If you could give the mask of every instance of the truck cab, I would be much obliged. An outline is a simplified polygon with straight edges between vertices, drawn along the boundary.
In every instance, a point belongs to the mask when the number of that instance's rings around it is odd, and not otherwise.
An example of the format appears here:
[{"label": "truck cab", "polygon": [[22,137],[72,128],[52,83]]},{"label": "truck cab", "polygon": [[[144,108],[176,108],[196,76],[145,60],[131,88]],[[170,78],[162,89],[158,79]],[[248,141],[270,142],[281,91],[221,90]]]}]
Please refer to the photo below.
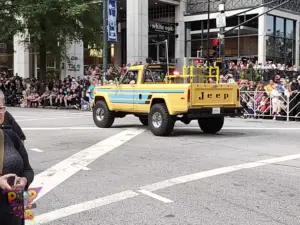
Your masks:
[{"label": "truck cab", "polygon": [[178,121],[188,124],[193,120],[197,120],[200,127],[205,133],[216,133],[222,128],[225,116],[234,116],[240,113],[239,89],[237,84],[228,84],[208,83],[204,81],[208,79],[204,74],[194,75],[179,75],[174,66],[156,65],[137,65],[128,69],[127,73],[113,84],[95,88],[95,97],[93,113],[94,122],[98,127],[105,128],[111,127],[117,117],[122,118],[129,114],[135,115],[143,125],[148,126],[154,135],[163,136],[169,135],[173,130],[175,122]]}]

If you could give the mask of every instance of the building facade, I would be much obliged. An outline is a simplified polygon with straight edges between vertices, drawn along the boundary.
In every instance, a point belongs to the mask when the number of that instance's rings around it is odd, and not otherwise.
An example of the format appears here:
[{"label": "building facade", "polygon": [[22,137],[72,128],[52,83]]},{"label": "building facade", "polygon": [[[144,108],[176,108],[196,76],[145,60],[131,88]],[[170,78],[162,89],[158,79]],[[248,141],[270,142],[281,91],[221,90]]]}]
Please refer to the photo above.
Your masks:
[{"label": "building facade", "polygon": [[[208,0],[117,0],[117,42],[109,44],[108,53],[108,64],[120,65],[128,63],[143,62],[150,56],[155,62],[166,56],[166,45],[162,42],[167,40],[168,55],[171,62],[177,63],[178,67],[182,67],[184,57],[196,57],[200,49],[205,57],[208,53],[207,46],[209,44],[209,53],[212,54],[212,40],[218,37],[219,29],[216,25],[216,19],[219,13],[218,8],[221,1],[211,1],[210,10],[209,31],[208,27]],[[224,54],[226,59],[237,60],[243,58],[251,58],[262,64],[271,61],[276,63],[300,66],[300,1],[294,0],[275,10],[270,11],[266,15],[258,16],[276,5],[261,7],[245,13],[242,12],[251,8],[272,1],[270,0],[225,0],[226,25],[225,31],[243,23],[242,25],[225,34],[225,49]],[[61,72],[62,77],[67,75],[78,76],[83,76],[88,65],[101,65],[103,61],[102,56],[102,50],[96,50],[82,42],[72,43],[68,46],[68,54],[70,61],[57,62],[50,53],[47,61],[48,69]],[[0,64],[23,77],[37,76],[39,64],[38,55],[35,50],[28,50],[18,42],[23,39],[22,35],[16,35],[10,43],[0,43]],[[277,4],[285,1],[279,0]]]},{"label": "building facade", "polygon": [[[299,66],[299,36],[300,6],[300,2],[296,0],[284,5],[277,9],[271,11],[264,15],[258,16],[268,11],[268,10],[285,1],[280,1],[267,7],[260,7],[246,13],[243,12],[253,7],[266,3],[271,2],[271,0],[249,0],[245,1],[231,0],[225,0],[226,20],[227,26],[224,30],[228,30],[254,17],[254,19],[225,34],[225,57],[229,59],[239,59],[244,57],[257,59],[258,63],[264,64],[268,60],[276,63]],[[217,8],[221,1],[216,1],[211,4],[210,11],[210,32],[207,31],[207,15],[208,7],[207,0],[187,0],[186,13],[184,19],[186,27],[186,56],[196,56],[196,52],[201,46],[207,46],[207,33],[210,40],[216,38],[220,28],[216,28],[216,18],[219,13]],[[205,47],[202,51],[207,54]]]}]

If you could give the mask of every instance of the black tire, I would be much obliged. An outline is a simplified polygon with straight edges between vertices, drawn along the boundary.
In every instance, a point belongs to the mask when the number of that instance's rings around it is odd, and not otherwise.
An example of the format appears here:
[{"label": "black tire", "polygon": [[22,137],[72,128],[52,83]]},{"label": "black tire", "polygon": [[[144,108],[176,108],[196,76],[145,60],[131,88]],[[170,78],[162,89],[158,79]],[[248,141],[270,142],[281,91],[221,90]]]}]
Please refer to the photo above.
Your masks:
[{"label": "black tire", "polygon": [[[173,116],[170,115],[167,108],[165,104],[160,103],[158,104],[153,105],[148,116],[148,121],[149,127],[152,133],[156,136],[166,136],[170,135],[174,128],[175,121],[173,117]],[[154,125],[155,123],[153,120],[153,115],[160,115],[161,117],[161,122],[160,126],[156,125]]]},{"label": "black tire", "polygon": [[142,124],[142,125],[147,126],[148,126],[148,117],[146,116],[140,116],[139,119]]},{"label": "black tire", "polygon": [[[110,111],[105,102],[100,100],[95,105],[93,109],[93,118],[95,125],[101,128],[110,128],[113,124],[115,119],[114,112]],[[103,113],[101,117],[101,115],[98,114],[100,114],[103,109]],[[100,118],[102,117],[102,119]]]},{"label": "black tire", "polygon": [[224,124],[224,117],[213,117],[209,118],[199,119],[198,122],[199,126],[204,133],[213,134],[215,134],[219,132],[222,128]]}]

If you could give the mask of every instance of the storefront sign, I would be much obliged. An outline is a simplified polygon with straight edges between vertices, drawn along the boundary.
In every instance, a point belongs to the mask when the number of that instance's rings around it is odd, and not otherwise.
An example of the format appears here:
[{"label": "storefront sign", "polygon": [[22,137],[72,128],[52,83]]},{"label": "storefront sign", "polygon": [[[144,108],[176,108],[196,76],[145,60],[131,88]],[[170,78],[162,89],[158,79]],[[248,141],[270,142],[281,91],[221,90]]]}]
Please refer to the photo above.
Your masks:
[{"label": "storefront sign", "polygon": [[116,21],[117,15],[117,0],[108,0],[108,6],[107,4],[108,10],[108,24],[107,28],[108,36],[108,41],[111,42],[117,42],[117,19]]},{"label": "storefront sign", "polygon": [[76,56],[71,56],[71,57],[68,64],[68,71],[74,71],[72,72],[80,71],[81,68],[79,58]]},{"label": "storefront sign", "polygon": [[175,33],[175,26],[172,24],[166,24],[154,22],[149,22],[149,32],[158,32],[171,33]]}]

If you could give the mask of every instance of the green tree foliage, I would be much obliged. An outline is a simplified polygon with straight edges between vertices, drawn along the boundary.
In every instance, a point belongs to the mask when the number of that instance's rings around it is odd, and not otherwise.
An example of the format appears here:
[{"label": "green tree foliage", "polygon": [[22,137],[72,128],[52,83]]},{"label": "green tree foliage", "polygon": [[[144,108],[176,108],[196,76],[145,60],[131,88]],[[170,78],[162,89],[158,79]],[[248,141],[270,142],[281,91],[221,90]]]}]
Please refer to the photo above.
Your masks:
[{"label": "green tree foliage", "polygon": [[83,39],[89,44],[93,46],[101,46],[101,35],[102,13],[101,5],[94,0],[10,0],[9,2],[6,0],[0,0],[0,19],[1,23],[0,30],[0,40],[6,40],[19,32],[24,34],[26,32],[31,35],[23,41],[25,45],[31,47],[35,47],[38,49],[40,57],[40,77],[41,81],[44,81],[46,70],[46,58],[47,52],[49,52],[63,56],[65,52],[64,44],[71,40],[74,41]]}]

